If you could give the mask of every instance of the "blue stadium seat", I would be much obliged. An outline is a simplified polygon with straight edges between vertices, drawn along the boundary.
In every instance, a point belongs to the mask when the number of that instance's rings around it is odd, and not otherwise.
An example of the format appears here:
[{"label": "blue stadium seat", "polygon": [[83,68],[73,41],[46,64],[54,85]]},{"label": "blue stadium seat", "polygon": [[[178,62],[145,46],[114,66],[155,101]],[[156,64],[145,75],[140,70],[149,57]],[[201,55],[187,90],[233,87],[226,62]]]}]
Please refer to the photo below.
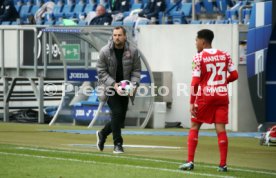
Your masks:
[{"label": "blue stadium seat", "polygon": [[213,5],[211,1],[207,0],[203,0],[203,4],[206,11],[206,13],[210,14],[214,13],[213,9]]},{"label": "blue stadium seat", "polygon": [[159,12],[158,17],[158,23],[161,24],[163,23],[163,18],[165,15],[164,14],[166,13],[162,12]]},{"label": "blue stadium seat", "polygon": [[228,20],[217,20],[216,19],[215,24],[228,24]]},{"label": "blue stadium seat", "polygon": [[60,5],[56,4],[54,7],[53,12],[55,14],[60,14],[62,11],[64,5]]},{"label": "blue stadium seat", "polygon": [[228,6],[228,2],[226,2],[230,0],[216,0],[216,3],[218,8],[221,13],[225,13],[225,11],[226,11]]},{"label": "blue stadium seat", "polygon": [[186,24],[187,23],[185,19],[185,16],[183,12],[173,12],[171,15],[172,19],[172,23],[175,24]]},{"label": "blue stadium seat", "polygon": [[83,12],[85,8],[85,6],[87,5],[78,3],[75,7],[73,12],[77,14],[79,14]]},{"label": "blue stadium seat", "polygon": [[216,22],[213,20],[203,20],[202,19],[201,24],[214,24]]},{"label": "blue stadium seat", "polygon": [[95,11],[97,5],[95,4],[89,4],[91,3],[87,4],[83,12],[87,13],[87,14],[92,11]]},{"label": "blue stadium seat", "polygon": [[87,22],[85,21],[79,21],[78,24],[80,26],[86,26],[87,24]]},{"label": "blue stadium seat", "polygon": [[191,20],[190,24],[201,24],[201,21],[199,20]]},{"label": "blue stadium seat", "polygon": [[20,22],[18,21],[14,21],[10,24],[13,25],[20,25]]},{"label": "blue stadium seat", "polygon": [[21,8],[20,12],[19,13],[20,17],[23,18],[27,17],[27,16],[31,15],[31,13],[32,5],[23,5]]},{"label": "blue stadium seat", "polygon": [[20,12],[22,5],[15,5],[15,10],[16,8],[17,12]]},{"label": "blue stadium seat", "polygon": [[123,26],[130,27],[134,27],[135,23],[136,22],[128,21],[126,22],[125,23],[124,21]]},{"label": "blue stadium seat", "polygon": [[111,26],[122,26],[123,24],[123,22],[121,21],[115,21],[111,23]]},{"label": "blue stadium seat", "polygon": [[2,21],[1,25],[11,25],[11,21]]},{"label": "blue stadium seat", "polygon": [[239,20],[230,20],[229,23],[234,24],[239,24]]},{"label": "blue stadium seat", "polygon": [[177,12],[180,7],[179,4],[174,3],[170,3],[166,5],[166,14],[170,16],[173,12]]},{"label": "blue stadium seat", "polygon": [[48,25],[51,26],[55,25],[55,21],[45,21],[44,25]]},{"label": "blue stadium seat", "polygon": [[123,16],[125,19],[125,17],[129,16],[130,12],[131,11],[127,11],[123,12]]},{"label": "blue stadium seat", "polygon": [[186,17],[191,17],[192,11],[192,3],[181,3],[181,10],[184,14]]},{"label": "blue stadium seat", "polygon": [[99,102],[98,98],[96,94],[92,93],[88,98],[89,99],[85,100],[75,103],[74,106],[78,106],[89,105],[98,105],[99,103]]},{"label": "blue stadium seat", "polygon": [[55,22],[55,25],[59,26],[63,26],[63,21],[61,20],[59,20]]},{"label": "blue stadium seat", "polygon": [[62,13],[66,14],[70,14],[74,11],[75,5],[67,5],[69,4],[65,5],[64,6],[62,10]]},{"label": "blue stadium seat", "polygon": [[62,17],[64,15],[63,10],[63,9],[65,5],[59,4],[61,5],[57,4],[54,6],[53,13],[56,18]]},{"label": "blue stadium seat", "polygon": [[199,14],[203,11],[200,9],[204,8],[203,2],[198,1],[198,2],[195,3],[195,10],[196,14]]},{"label": "blue stadium seat", "polygon": [[233,10],[229,9],[231,10],[227,10],[225,14],[226,19],[230,19],[234,20],[238,19],[238,11],[237,10]]},{"label": "blue stadium seat", "polygon": [[39,6],[35,5],[33,5],[31,10],[31,14],[35,14],[39,8]]},{"label": "blue stadium seat", "polygon": [[142,3],[133,3],[131,6],[131,10],[140,9],[142,9],[143,8]]},{"label": "blue stadium seat", "polygon": [[17,0],[16,4],[15,2],[15,7],[18,13],[20,12],[21,8],[24,4],[23,0]]},{"label": "blue stadium seat", "polygon": [[249,24],[250,19],[251,15],[251,9],[245,9],[244,11],[244,15],[242,19],[243,19],[243,23],[245,24]]}]

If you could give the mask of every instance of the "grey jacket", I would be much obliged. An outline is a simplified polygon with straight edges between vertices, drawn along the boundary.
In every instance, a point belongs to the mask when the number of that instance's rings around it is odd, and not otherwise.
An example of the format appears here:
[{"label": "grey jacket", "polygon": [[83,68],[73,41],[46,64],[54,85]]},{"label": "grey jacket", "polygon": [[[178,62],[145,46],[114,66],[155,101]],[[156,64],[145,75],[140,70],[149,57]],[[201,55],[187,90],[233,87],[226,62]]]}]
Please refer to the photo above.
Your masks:
[{"label": "grey jacket", "polygon": [[[106,87],[110,86],[114,86],[116,79],[117,62],[114,50],[114,44],[112,40],[110,40],[107,45],[103,47],[100,51],[99,56],[99,58],[96,65],[97,69],[99,85]],[[138,55],[138,50],[132,46],[127,42],[125,44],[123,56],[122,61],[123,68],[124,80],[128,80],[136,84],[136,86],[139,86],[140,81],[141,67],[141,62]],[[132,103],[135,97],[131,97]]]}]

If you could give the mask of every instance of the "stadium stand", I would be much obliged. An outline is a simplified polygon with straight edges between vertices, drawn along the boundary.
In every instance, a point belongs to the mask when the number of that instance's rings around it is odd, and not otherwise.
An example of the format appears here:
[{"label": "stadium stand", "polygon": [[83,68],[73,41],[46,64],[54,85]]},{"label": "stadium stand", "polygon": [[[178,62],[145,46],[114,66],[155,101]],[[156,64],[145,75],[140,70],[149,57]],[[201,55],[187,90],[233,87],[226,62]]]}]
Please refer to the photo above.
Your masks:
[{"label": "stadium stand", "polygon": [[[237,23],[248,24],[251,13],[251,6],[254,1],[252,0],[239,1],[229,0],[196,0],[195,7],[195,18],[192,18],[192,0],[166,0],[166,8],[165,12],[160,12],[158,18],[159,24],[185,24],[189,23],[194,24],[210,24],[218,24]],[[55,4],[53,11],[54,19],[52,23],[47,19],[40,21],[36,22],[36,24],[53,25],[60,24],[55,21],[60,21],[59,18],[76,19],[81,22],[77,23],[82,26],[87,24],[87,22],[82,22],[82,19],[80,19],[81,14],[84,13],[94,12],[98,4],[103,4],[107,9],[110,13],[110,9],[108,1],[104,0],[52,0]],[[25,24],[29,24],[27,17],[35,14],[44,1],[40,0],[24,0],[14,0],[15,6],[20,15],[20,20],[12,23],[8,22],[3,22],[2,25],[17,25],[21,23]],[[130,10],[123,13],[124,17],[128,16],[132,10],[141,9],[146,6],[147,0],[130,0]],[[121,23],[116,23],[111,24],[116,26]],[[129,24],[125,24],[129,26],[133,26]]]}]

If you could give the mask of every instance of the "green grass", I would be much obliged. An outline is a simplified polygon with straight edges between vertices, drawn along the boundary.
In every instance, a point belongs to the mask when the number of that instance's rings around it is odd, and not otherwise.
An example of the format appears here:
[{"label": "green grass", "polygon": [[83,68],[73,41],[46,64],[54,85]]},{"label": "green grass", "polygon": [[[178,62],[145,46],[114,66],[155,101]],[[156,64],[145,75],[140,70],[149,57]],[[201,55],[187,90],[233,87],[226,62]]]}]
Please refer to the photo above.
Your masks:
[{"label": "green grass", "polygon": [[[217,141],[215,137],[200,137],[196,158],[195,170],[190,172],[179,171],[178,167],[185,158],[187,153],[186,146],[186,137],[168,136],[138,136],[124,135],[125,144],[172,146],[183,148],[174,150],[164,149],[126,148],[126,153],[122,155],[114,155],[111,148],[104,149],[104,152],[99,152],[94,148],[71,146],[68,144],[94,144],[96,140],[95,135],[87,135],[47,132],[47,130],[54,129],[82,129],[86,130],[88,128],[75,126],[54,126],[50,127],[46,125],[26,124],[0,123],[0,177],[9,178],[27,177],[44,178],[69,178],[73,177],[114,178],[143,178],[147,177],[152,178],[156,177],[165,178],[174,178],[186,176],[193,177],[272,177],[276,177],[276,147],[258,146],[258,139],[244,138],[229,138],[229,155],[228,160],[229,168],[229,172],[225,173],[220,173],[216,171],[218,161],[219,157],[217,145]],[[106,144],[112,144],[111,137]],[[183,131],[179,129],[175,131]]]}]

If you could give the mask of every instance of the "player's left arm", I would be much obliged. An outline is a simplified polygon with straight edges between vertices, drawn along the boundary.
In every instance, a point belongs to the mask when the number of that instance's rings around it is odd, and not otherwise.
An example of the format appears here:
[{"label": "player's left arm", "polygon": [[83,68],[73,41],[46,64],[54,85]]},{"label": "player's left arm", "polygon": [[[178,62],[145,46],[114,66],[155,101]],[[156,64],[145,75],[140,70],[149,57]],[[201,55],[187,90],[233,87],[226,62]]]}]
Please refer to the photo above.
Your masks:
[{"label": "player's left arm", "polygon": [[228,62],[228,71],[230,74],[227,78],[227,84],[234,81],[238,79],[238,71],[237,71],[235,66],[234,63],[233,63],[231,58],[229,54],[227,52],[226,55]]},{"label": "player's left arm", "polygon": [[238,74],[237,70],[233,70],[235,71],[229,72],[230,74],[227,78],[227,83],[233,82],[234,81],[238,79]]},{"label": "player's left arm", "polygon": [[138,51],[136,48],[135,51],[133,55],[132,71],[131,72],[131,81],[135,86],[139,86],[140,82],[141,70],[141,63],[140,58],[138,52]]}]

